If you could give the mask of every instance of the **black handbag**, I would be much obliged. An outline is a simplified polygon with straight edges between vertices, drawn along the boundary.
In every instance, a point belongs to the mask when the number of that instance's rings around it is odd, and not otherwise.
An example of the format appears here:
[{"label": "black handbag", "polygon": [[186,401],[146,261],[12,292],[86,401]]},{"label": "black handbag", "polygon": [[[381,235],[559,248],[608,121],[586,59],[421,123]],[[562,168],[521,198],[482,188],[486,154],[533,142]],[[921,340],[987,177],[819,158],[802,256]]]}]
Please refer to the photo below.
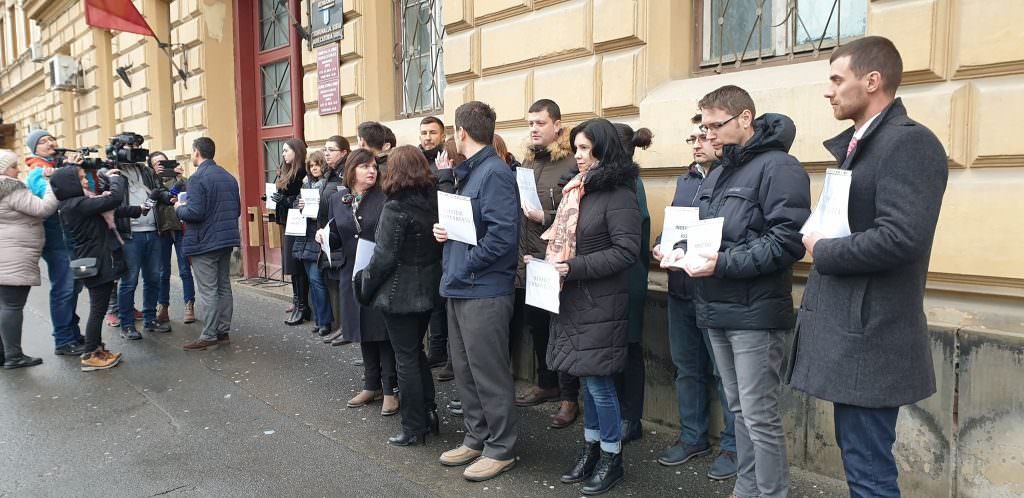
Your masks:
[{"label": "black handbag", "polygon": [[71,261],[70,266],[73,275],[73,279],[77,280],[91,278],[97,276],[99,272],[97,258],[89,257],[91,258],[81,258]]}]

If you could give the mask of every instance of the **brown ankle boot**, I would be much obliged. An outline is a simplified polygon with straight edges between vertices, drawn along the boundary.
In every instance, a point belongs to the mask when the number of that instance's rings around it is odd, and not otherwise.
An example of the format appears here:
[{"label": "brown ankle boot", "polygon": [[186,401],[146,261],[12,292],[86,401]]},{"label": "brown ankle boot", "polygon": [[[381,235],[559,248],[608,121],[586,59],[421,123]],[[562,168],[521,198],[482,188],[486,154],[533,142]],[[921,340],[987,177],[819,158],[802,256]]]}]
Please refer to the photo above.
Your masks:
[{"label": "brown ankle boot", "polygon": [[194,323],[196,319],[193,300],[184,304],[184,316],[183,321],[185,324],[189,324]]},{"label": "brown ankle boot", "polygon": [[578,402],[565,401],[563,400],[560,404],[559,410],[556,415],[553,416],[550,424],[549,425],[550,428],[559,429],[572,425],[578,416],[579,412]]},{"label": "brown ankle boot", "polygon": [[170,321],[169,316],[169,308],[167,305],[159,304],[157,306],[157,314],[156,319],[158,323],[166,323]]}]

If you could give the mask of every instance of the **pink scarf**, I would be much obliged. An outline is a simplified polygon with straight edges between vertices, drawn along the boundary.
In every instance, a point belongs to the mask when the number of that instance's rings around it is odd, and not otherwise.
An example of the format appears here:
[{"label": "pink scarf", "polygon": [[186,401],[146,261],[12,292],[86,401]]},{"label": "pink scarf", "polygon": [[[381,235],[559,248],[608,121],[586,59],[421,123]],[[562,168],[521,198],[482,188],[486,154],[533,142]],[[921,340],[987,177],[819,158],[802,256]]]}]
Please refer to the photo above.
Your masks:
[{"label": "pink scarf", "polygon": [[576,236],[581,198],[585,193],[584,185],[585,173],[578,173],[562,190],[563,195],[557,209],[554,222],[540,237],[548,242],[545,258],[549,263],[556,263],[568,261],[576,255]]}]

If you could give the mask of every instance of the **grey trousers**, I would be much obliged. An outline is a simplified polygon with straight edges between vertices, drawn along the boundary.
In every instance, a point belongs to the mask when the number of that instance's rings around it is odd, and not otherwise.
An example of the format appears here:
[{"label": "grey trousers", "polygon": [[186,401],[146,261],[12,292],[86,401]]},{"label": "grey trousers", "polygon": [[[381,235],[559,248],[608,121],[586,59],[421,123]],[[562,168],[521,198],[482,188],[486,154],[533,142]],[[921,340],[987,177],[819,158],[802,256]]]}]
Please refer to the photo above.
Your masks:
[{"label": "grey trousers", "polygon": [[518,415],[514,407],[514,385],[509,348],[509,324],[513,311],[514,295],[482,299],[447,299],[447,308],[450,355],[456,383],[463,409],[465,430],[464,446],[483,452],[483,456],[498,460],[515,459],[514,448],[517,438]]},{"label": "grey trousers", "polygon": [[23,356],[21,345],[23,319],[23,309],[26,303],[31,287],[27,286],[0,286],[0,365],[6,359],[15,360]]},{"label": "grey trousers", "polygon": [[789,489],[789,481],[785,437],[778,402],[781,389],[780,372],[783,356],[783,330],[735,330],[707,329],[730,410],[735,416],[735,433],[738,463],[738,472],[733,494],[741,498],[761,497],[766,498],[787,497]]},{"label": "grey trousers", "polygon": [[199,307],[199,318],[205,323],[200,339],[207,341],[216,341],[218,336],[230,332],[233,310],[233,299],[230,276],[230,260],[232,249],[227,248],[191,257],[192,268],[197,294],[197,303]]}]

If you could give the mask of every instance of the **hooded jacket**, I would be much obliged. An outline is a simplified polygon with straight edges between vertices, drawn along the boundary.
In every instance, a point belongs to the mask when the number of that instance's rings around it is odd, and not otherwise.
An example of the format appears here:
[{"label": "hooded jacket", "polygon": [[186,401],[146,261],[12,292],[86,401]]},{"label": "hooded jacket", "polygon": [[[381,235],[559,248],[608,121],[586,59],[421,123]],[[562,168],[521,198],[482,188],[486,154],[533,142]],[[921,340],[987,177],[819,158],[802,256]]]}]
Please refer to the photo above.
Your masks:
[{"label": "hooded jacket", "polygon": [[[55,160],[34,155],[30,155],[25,158],[26,165],[31,168],[25,182],[36,197],[43,198],[48,182],[47,178],[43,174],[45,168],[55,167]],[[54,213],[44,221],[45,244],[43,249],[49,251],[54,250],[63,251],[69,249],[58,215]]]},{"label": "hooded jacket", "polygon": [[809,176],[796,158],[788,154],[797,132],[792,120],[782,114],[765,114],[755,120],[753,136],[743,145],[733,144],[724,146],[720,165],[712,171],[698,193],[701,219],[724,217],[723,235],[714,276],[694,279],[697,325],[702,328],[743,330],[791,329],[795,322],[792,293],[792,265],[804,256],[805,251],[799,231],[810,214]]},{"label": "hooded jacket", "polygon": [[634,163],[619,164],[600,164],[587,174],[584,185],[585,193],[581,199],[576,238],[577,255],[567,261],[569,268],[560,296],[559,315],[552,315],[551,334],[546,360],[550,369],[569,373],[574,376],[603,376],[622,371],[626,364],[630,295],[629,270],[639,258],[641,240],[641,215],[635,191],[638,168]]},{"label": "hooded jacket", "polygon": [[376,230],[376,245],[373,256],[367,267],[355,276],[354,286],[360,302],[382,312],[393,314],[418,313],[434,310],[441,300],[438,291],[442,270],[441,265],[442,247],[433,237],[432,228],[438,219],[436,192],[432,187],[418,190],[408,189],[392,194],[385,203]]},{"label": "hooded jacket", "polygon": [[46,185],[42,200],[35,196],[26,185],[17,179],[6,176],[0,176],[0,252],[3,256],[0,260],[0,286],[40,286],[39,260],[45,241],[43,222],[56,212],[58,202],[50,188]]},{"label": "hooded jacket", "polygon": [[515,286],[524,289],[525,275],[525,264],[522,256],[529,255],[538,258],[544,258],[547,244],[540,237],[552,223],[562,196],[562,188],[565,184],[563,177],[568,175],[570,171],[578,171],[569,140],[570,133],[564,128],[557,140],[543,148],[528,146],[522,167],[532,169],[544,215],[542,223],[534,222],[525,216],[520,208],[521,220],[521,232],[519,240],[519,261],[517,267]]},{"label": "hooded jacket", "polygon": [[122,203],[127,194],[127,183],[124,178],[115,175],[109,178],[109,194],[90,198],[85,195],[78,177],[78,167],[63,167],[57,169],[51,177],[50,183],[56,198],[60,201],[59,208],[60,220],[72,246],[75,258],[96,258],[98,272],[96,276],[82,280],[88,289],[119,279],[126,269],[123,252],[123,245],[114,228],[110,227],[102,214],[107,211],[115,210],[115,217],[125,214]]}]

